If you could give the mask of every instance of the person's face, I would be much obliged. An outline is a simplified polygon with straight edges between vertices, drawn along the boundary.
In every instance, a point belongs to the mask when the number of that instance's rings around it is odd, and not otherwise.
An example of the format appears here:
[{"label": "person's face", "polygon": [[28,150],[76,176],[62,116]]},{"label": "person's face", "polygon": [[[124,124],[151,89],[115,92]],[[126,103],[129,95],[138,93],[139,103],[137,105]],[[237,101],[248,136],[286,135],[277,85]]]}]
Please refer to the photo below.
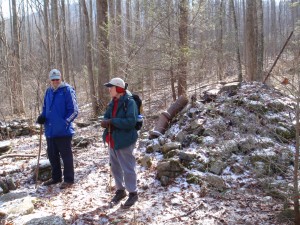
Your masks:
[{"label": "person's face", "polygon": [[112,98],[117,97],[118,94],[116,90],[116,86],[111,86],[113,87],[108,87],[109,93]]},{"label": "person's face", "polygon": [[55,88],[56,88],[60,85],[61,81],[61,79],[52,79],[51,81],[51,85]]}]

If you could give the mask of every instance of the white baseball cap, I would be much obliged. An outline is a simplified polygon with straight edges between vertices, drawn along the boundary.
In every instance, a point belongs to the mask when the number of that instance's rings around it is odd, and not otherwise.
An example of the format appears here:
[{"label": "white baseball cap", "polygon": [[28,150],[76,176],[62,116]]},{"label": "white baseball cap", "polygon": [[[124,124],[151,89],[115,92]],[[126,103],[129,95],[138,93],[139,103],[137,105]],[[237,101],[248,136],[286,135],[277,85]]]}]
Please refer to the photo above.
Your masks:
[{"label": "white baseball cap", "polygon": [[61,72],[60,71],[56,69],[52,69],[49,74],[49,79],[52,80],[57,79],[61,79]]},{"label": "white baseball cap", "polygon": [[123,79],[119,78],[115,78],[111,79],[108,83],[106,83],[103,85],[107,87],[117,86],[125,89],[125,83]]}]

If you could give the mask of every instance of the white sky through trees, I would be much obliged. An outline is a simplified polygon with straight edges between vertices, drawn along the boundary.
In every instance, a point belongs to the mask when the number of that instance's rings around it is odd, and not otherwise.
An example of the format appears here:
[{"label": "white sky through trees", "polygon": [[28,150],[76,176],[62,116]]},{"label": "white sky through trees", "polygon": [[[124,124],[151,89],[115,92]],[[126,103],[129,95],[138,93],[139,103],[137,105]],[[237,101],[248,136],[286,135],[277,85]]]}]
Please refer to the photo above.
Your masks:
[{"label": "white sky through trees", "polygon": [[11,0],[0,0],[0,6],[2,6],[2,10],[4,18],[8,18],[9,16],[9,1]]},{"label": "white sky through trees", "polygon": [[[10,14],[9,16],[9,2],[12,0],[0,0],[0,9],[2,10],[4,18],[9,18]],[[26,5],[27,3],[27,1],[29,1],[29,4],[31,0],[21,0],[16,0],[17,4],[17,12],[18,10],[19,3],[24,2]],[[79,0],[73,0],[69,1],[71,3],[69,4],[75,3],[79,2],[77,1]],[[31,10],[31,8],[29,11],[31,11],[29,14],[33,12]],[[34,12],[35,12],[35,9],[32,9]],[[33,5],[32,5],[33,7],[35,6]]]},{"label": "white sky through trees", "polygon": [[[4,18],[9,18],[9,2],[12,0],[0,0],[0,9],[2,5],[2,10]],[[78,0],[71,0],[70,3],[78,3]],[[17,5],[22,1],[22,0],[17,0]],[[24,2],[29,1],[27,0],[23,0]],[[277,4],[279,1],[280,0],[276,0]],[[17,9],[18,11],[18,8]]]}]

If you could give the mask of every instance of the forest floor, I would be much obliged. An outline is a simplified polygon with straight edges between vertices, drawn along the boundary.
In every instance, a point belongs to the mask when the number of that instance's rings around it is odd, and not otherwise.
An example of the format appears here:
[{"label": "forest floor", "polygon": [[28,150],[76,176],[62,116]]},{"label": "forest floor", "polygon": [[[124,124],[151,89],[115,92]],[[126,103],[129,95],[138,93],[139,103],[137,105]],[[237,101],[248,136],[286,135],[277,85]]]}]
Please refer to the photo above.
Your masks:
[{"label": "forest floor", "polygon": [[[86,224],[140,224],[155,225],[162,224],[166,225],[180,224],[184,225],[189,224],[233,224],[294,224],[283,209],[290,206],[290,202],[284,205],[284,200],[272,192],[280,188],[281,184],[291,187],[293,182],[292,168],[291,164],[284,175],[275,175],[272,179],[276,181],[277,186],[268,192],[268,188],[264,187],[252,169],[243,169],[241,174],[237,175],[230,171],[230,166],[226,167],[220,176],[226,183],[226,188],[221,191],[202,184],[192,184],[187,182],[186,176],[190,171],[186,167],[184,174],[172,180],[168,186],[163,187],[156,177],[157,173],[156,168],[158,162],[162,160],[163,156],[160,152],[146,153],[143,137],[149,136],[147,132],[141,134],[134,154],[138,160],[146,155],[150,155],[152,162],[152,167],[146,168],[137,163],[138,185],[139,200],[137,204],[129,209],[122,209],[119,204],[112,208],[107,206],[115,190],[110,190],[110,171],[108,159],[108,148],[102,142],[102,134],[103,130],[96,121],[94,124],[83,128],[76,127],[76,137],[85,137],[91,139],[91,144],[84,148],[74,147],[75,184],[71,187],[63,190],[59,189],[59,184],[47,187],[40,184],[36,190],[34,183],[32,165],[37,163],[35,158],[7,158],[0,160],[0,174],[3,178],[7,173],[16,181],[18,189],[11,193],[25,193],[34,198],[34,209],[31,214],[12,217],[5,220],[3,224],[35,224],[28,222],[38,218],[54,215],[62,219],[67,224],[81,225]],[[39,135],[34,135],[11,139],[13,149],[11,153],[26,154],[37,154],[39,147]],[[244,99],[248,96],[247,91],[258,93],[255,86],[246,86],[242,91],[246,92]],[[86,122],[87,108],[82,107],[79,121]],[[42,159],[45,159],[46,142],[43,136],[42,147]],[[234,159],[242,164],[244,158],[240,155],[236,155]],[[197,172],[202,178],[211,172]],[[223,106],[223,102],[216,104],[215,108]],[[195,146],[194,150],[201,150],[201,146]],[[242,118],[250,117],[247,111]],[[265,97],[269,95],[264,92],[261,96]],[[0,200],[0,220],[1,218],[1,198]],[[212,117],[212,121],[219,121]],[[248,88],[254,88],[253,92]],[[193,118],[187,121],[193,122]],[[295,148],[287,145],[287,148]]]},{"label": "forest floor", "polygon": [[[125,210],[118,205],[112,208],[107,207],[112,194],[109,190],[109,171],[107,147],[102,144],[101,137],[102,130],[98,127],[90,127],[78,129],[78,135],[88,137],[94,137],[95,141],[85,149],[74,149],[75,183],[70,189],[60,190],[58,184],[50,187],[39,185],[36,190],[32,178],[31,164],[36,160],[5,159],[1,164],[1,170],[8,170],[12,167],[18,167],[22,171],[12,174],[19,185],[15,192],[26,192],[37,199],[35,203],[34,213],[25,217],[14,218],[11,224],[23,224],[30,219],[47,215],[55,215],[65,219],[68,224],[176,224],[285,224],[278,222],[276,215],[282,210],[282,203],[269,196],[265,196],[257,182],[251,174],[242,180],[232,177],[230,186],[231,188],[221,193],[199,185],[189,184],[182,178],[177,178],[168,187],[162,187],[156,179],[155,162],[162,157],[158,155],[153,156],[153,166],[148,170],[138,164],[137,170],[138,176],[139,200],[137,204],[130,209]],[[23,137],[13,140],[14,151],[28,154],[37,153],[38,149],[38,135],[30,137]],[[136,149],[137,159],[144,149]],[[43,141],[43,152],[46,150],[45,141]],[[242,182],[244,187],[240,187]]]}]

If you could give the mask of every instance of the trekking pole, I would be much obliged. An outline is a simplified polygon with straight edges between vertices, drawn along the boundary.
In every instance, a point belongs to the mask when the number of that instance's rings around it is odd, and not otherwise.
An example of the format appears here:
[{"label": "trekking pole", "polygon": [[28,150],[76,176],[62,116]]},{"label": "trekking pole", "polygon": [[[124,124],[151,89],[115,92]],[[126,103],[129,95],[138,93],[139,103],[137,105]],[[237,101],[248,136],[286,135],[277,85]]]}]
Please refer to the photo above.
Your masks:
[{"label": "trekking pole", "polygon": [[[109,157],[109,168],[110,172],[109,179],[109,190],[111,197],[112,195],[112,174],[111,161]],[[111,142],[111,126],[109,123],[108,132],[109,138],[108,147],[109,153],[108,151],[109,155],[110,155],[111,148],[110,150],[111,145],[110,140]]]},{"label": "trekking pole", "polygon": [[42,125],[43,124],[40,124],[40,128],[39,141],[39,148],[38,157],[36,169],[35,174],[36,174],[36,178],[35,189],[37,189],[38,182],[39,166],[40,157],[41,151],[42,135],[42,130],[43,132]]}]

